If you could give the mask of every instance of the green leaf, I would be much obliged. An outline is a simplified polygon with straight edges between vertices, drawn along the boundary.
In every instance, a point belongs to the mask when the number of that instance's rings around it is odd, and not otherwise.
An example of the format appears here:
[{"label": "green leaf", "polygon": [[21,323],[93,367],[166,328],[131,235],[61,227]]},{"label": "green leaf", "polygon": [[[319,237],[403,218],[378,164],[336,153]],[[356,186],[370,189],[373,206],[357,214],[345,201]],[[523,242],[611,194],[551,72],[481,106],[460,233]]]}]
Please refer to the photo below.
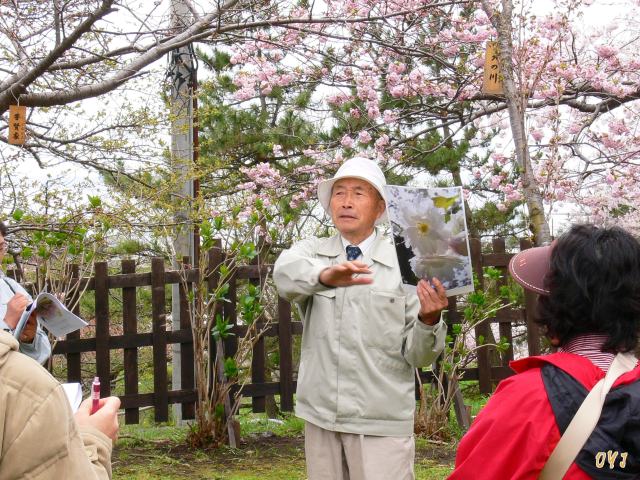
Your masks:
[{"label": "green leaf", "polygon": [[17,209],[13,212],[12,217],[15,221],[19,221],[23,218],[24,214],[24,211],[20,209]]},{"label": "green leaf", "polygon": [[312,92],[311,90],[305,90],[299,94],[294,100],[294,105],[298,108],[302,109],[308,107],[310,100],[311,100]]},{"label": "green leaf", "polygon": [[223,283],[216,291],[216,300],[220,300],[227,296],[230,288],[229,283]]},{"label": "green leaf", "polygon": [[502,275],[500,271],[496,268],[492,267],[485,267],[484,270],[485,275],[489,277],[490,279],[494,280],[498,280],[500,279]]},{"label": "green leaf", "polygon": [[220,314],[216,314],[216,322],[215,326],[211,329],[211,334],[216,340],[220,339],[224,339],[231,335],[235,335],[231,331],[234,326],[229,324],[227,319],[224,319]]},{"label": "green leaf", "polygon": [[247,244],[242,244],[239,248],[239,258],[247,260],[251,260],[257,256],[257,252],[253,243],[245,243]]},{"label": "green leaf", "polygon": [[211,237],[212,233],[212,227],[211,223],[207,220],[205,220],[200,224],[199,228],[201,237]]},{"label": "green leaf", "polygon": [[474,292],[470,294],[469,293],[468,299],[469,303],[474,304],[480,306],[485,305],[486,301],[485,293],[481,292]]},{"label": "green leaf", "polygon": [[233,378],[237,376],[238,372],[238,368],[234,358],[230,357],[227,357],[224,362],[224,373],[227,378]]},{"label": "green leaf", "polygon": [[68,253],[71,255],[77,255],[82,252],[82,245],[78,245],[70,244],[68,248]]},{"label": "green leaf", "polygon": [[88,198],[91,206],[94,208],[101,206],[102,202],[100,197],[98,196],[87,195]]}]

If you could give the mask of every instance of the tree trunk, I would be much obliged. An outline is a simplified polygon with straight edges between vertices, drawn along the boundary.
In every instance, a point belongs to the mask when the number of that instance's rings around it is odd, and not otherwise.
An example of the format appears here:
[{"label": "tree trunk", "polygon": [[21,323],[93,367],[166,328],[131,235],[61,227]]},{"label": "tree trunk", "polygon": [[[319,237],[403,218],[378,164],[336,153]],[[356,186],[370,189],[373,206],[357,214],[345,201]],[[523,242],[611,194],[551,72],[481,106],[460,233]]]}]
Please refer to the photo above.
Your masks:
[{"label": "tree trunk", "polygon": [[540,245],[551,241],[551,235],[548,223],[545,217],[543,201],[539,186],[533,174],[528,146],[528,141],[524,123],[524,116],[528,92],[522,90],[522,83],[517,85],[514,77],[512,29],[512,0],[502,0],[502,12],[492,11],[490,4],[487,0],[482,0],[482,6],[498,33],[500,71],[503,76],[503,89],[508,109],[511,129],[515,147],[516,161],[520,170],[523,186],[523,193],[529,213],[531,231],[535,245]]}]

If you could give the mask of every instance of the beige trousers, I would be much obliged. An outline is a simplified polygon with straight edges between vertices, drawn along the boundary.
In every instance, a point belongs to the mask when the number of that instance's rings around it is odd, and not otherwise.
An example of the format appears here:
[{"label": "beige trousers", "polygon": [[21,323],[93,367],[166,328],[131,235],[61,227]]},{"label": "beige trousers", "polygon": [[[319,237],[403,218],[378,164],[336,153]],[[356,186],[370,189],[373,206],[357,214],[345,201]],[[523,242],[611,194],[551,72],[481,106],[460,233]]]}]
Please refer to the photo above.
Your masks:
[{"label": "beige trousers", "polygon": [[415,444],[413,436],[402,437],[374,436],[353,434],[329,431],[305,421],[305,452],[308,480],[414,480],[414,468]]}]

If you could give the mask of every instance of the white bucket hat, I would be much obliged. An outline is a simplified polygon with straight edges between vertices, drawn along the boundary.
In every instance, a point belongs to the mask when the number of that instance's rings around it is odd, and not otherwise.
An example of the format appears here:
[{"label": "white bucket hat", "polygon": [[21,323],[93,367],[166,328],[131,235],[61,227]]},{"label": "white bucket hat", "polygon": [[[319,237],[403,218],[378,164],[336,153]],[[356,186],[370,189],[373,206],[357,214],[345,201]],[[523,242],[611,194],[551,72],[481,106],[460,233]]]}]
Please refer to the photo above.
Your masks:
[{"label": "white bucket hat", "polygon": [[[318,184],[318,198],[322,206],[327,214],[331,215],[330,203],[333,185],[338,180],[344,178],[355,178],[363,180],[372,185],[380,194],[386,204],[386,198],[384,190],[386,183],[385,177],[379,166],[372,160],[362,157],[354,157],[344,162],[340,167],[332,179],[324,180]],[[385,210],[375,223],[379,224],[387,221],[387,212]]]}]

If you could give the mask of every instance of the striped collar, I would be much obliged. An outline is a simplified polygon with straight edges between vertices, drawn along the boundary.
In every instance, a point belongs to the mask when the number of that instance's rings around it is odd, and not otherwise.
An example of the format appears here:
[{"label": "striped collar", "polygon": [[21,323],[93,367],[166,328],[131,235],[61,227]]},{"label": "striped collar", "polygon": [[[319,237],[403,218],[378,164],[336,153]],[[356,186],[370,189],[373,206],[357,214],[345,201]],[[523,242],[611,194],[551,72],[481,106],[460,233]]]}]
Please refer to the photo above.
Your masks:
[{"label": "striped collar", "polygon": [[563,352],[576,354],[584,357],[588,359],[595,365],[606,373],[616,354],[601,351],[602,347],[608,339],[608,335],[604,334],[595,334],[590,334],[580,335],[571,339],[566,345],[558,349],[558,352]]}]

